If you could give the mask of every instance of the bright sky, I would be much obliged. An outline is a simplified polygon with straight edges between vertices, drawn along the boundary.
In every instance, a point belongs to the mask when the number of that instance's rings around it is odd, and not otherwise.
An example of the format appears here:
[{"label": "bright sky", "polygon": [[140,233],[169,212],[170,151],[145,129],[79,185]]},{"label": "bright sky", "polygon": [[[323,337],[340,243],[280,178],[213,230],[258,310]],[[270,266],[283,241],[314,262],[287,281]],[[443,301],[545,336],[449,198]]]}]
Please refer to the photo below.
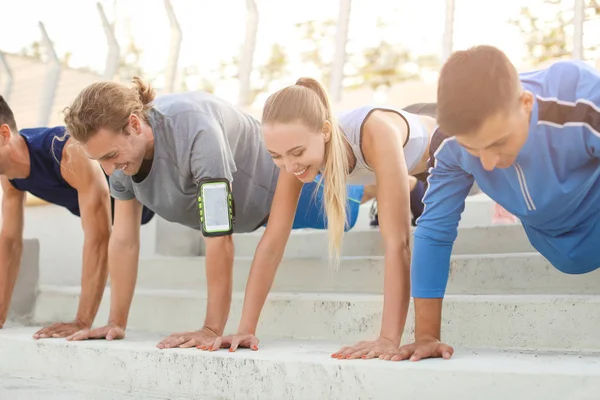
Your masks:
[{"label": "bright sky", "polygon": [[[103,69],[107,50],[105,36],[94,0],[0,0],[0,12],[2,19],[0,26],[0,51],[19,52],[21,48],[40,38],[39,21],[43,21],[59,56],[68,51],[73,53],[71,60],[73,67],[88,66],[99,70]],[[246,14],[245,0],[171,0],[183,31],[180,67],[195,66],[201,71],[206,71],[238,54],[244,38]],[[376,27],[377,17],[382,18],[391,25],[386,32],[386,40],[403,44],[417,54],[441,53],[445,0],[353,0],[349,35],[355,46],[372,44],[379,40]],[[517,16],[522,6],[539,4],[541,0],[456,0],[454,47],[459,49],[483,43],[499,46],[518,66],[525,55],[523,41],[518,30],[507,22],[510,18]],[[163,0],[100,0],[110,22],[117,18],[116,33],[123,48],[129,31],[144,52],[141,63],[146,71],[154,74],[164,69],[169,50],[170,30]],[[255,66],[267,57],[273,43],[279,42],[293,55],[299,35],[293,23],[305,20],[337,17],[339,0],[257,0],[260,16]],[[292,73],[303,74],[303,66],[295,63]],[[566,7],[574,0],[565,0]]]}]

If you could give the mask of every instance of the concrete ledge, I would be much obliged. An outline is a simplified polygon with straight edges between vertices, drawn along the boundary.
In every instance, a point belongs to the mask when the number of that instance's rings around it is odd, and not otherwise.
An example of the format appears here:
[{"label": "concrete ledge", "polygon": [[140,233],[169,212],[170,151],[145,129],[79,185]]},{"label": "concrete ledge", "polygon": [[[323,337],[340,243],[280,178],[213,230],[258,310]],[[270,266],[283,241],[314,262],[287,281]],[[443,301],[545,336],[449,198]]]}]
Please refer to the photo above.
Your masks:
[{"label": "concrete ledge", "polygon": [[159,399],[170,400],[168,396],[158,396],[153,393],[143,393],[138,390],[134,393],[127,392],[126,390],[117,390],[101,385],[87,385],[71,381],[68,376],[64,378],[43,379],[27,377],[15,377],[0,374],[0,399],[15,400],[35,400],[33,399],[49,400],[137,400]]},{"label": "concrete ledge", "polygon": [[[453,254],[485,254],[527,252],[533,252],[537,251],[531,246],[521,224],[517,225],[508,225],[473,227],[461,227],[458,232],[458,236],[453,248]],[[196,231],[182,226],[178,226],[159,219],[157,223],[157,234],[156,251],[158,255],[169,256],[199,256],[204,255],[204,245],[201,235]],[[328,243],[327,230],[292,230],[283,258],[322,258],[328,255]],[[376,256],[385,254],[380,230],[375,228],[353,230],[345,234],[342,251],[343,256]],[[254,232],[245,234],[234,234],[234,241],[236,256],[243,257],[252,257],[264,232],[262,228]]]},{"label": "concrete ledge", "polygon": [[40,272],[39,265],[39,259],[40,247],[38,239],[23,239],[23,250],[19,272],[11,300],[11,304],[9,308],[8,319],[19,322],[24,323],[28,322],[33,316],[38,292],[39,276]]},{"label": "concrete ledge", "polygon": [[[453,254],[489,254],[527,252],[537,252],[530,243],[521,225],[470,227],[462,227],[458,229],[458,236],[453,247]],[[284,255],[285,258],[320,258],[328,256],[328,238],[326,230],[296,230],[291,233]],[[384,255],[383,241],[379,229],[373,229],[355,230],[345,233],[342,251],[343,256],[373,256]],[[251,233],[234,235],[234,240],[236,256],[252,257],[265,229]]]},{"label": "concrete ledge", "polygon": [[[597,333],[600,322],[600,296],[564,295],[450,295],[444,299],[442,339],[455,346],[540,350],[574,350],[595,351],[600,349]],[[257,334],[260,339],[285,338],[353,342],[359,340],[371,340],[379,335],[383,304],[383,295],[299,293],[270,293],[262,312]],[[129,316],[129,329],[165,333],[194,330],[202,326],[206,308],[206,294],[198,291],[178,291],[137,289]],[[79,288],[42,287],[36,310],[36,323],[41,324],[71,318],[78,306]],[[235,332],[240,321],[244,293],[234,293],[226,332]],[[110,294],[106,290],[95,324],[105,324],[108,318]],[[414,311],[411,303],[403,341],[412,341],[414,329]]]},{"label": "concrete ledge", "polygon": [[[513,237],[509,235],[500,239],[497,234],[488,245],[499,250],[489,250],[484,243],[485,248],[479,251],[485,253],[509,251],[533,251],[527,240],[518,240],[525,237],[520,225],[516,225],[517,230],[511,230],[515,225],[500,226],[492,226],[493,203],[484,193],[468,197],[459,225],[459,229],[480,227],[485,228],[507,228],[509,232],[517,231],[517,236]],[[204,255],[204,245],[200,232],[181,225],[169,222],[157,216],[156,233],[156,254],[171,256],[197,256]],[[369,202],[361,206],[356,226],[345,237],[343,255],[353,256],[382,255],[379,231],[370,229],[368,217],[370,206]],[[327,256],[327,245],[326,232],[322,230],[297,230],[292,232],[286,251],[286,257],[320,257]],[[234,235],[236,246],[236,254],[242,256],[252,256],[263,229],[249,234],[240,234]],[[472,243],[465,244],[467,249],[477,249],[480,244],[486,240],[476,240],[476,246]],[[518,246],[510,250],[503,250],[504,241]],[[304,236],[309,233],[320,234],[312,238]],[[364,233],[373,238],[365,242]],[[472,237],[477,239],[476,235]]]},{"label": "concrete ledge", "polygon": [[418,362],[387,362],[379,360],[334,360],[328,356],[340,347],[341,343],[282,341],[262,343],[256,353],[246,350],[230,353],[226,351],[206,352],[194,349],[158,350],[155,346],[161,336],[131,333],[122,341],[90,341],[71,343],[64,340],[31,340],[32,328],[0,332],[0,359],[9,361],[0,363],[0,374],[19,377],[67,381],[136,393],[140,391],[170,398],[243,399],[341,399],[428,399],[443,398],[449,400],[477,399],[496,400],[517,399],[595,399],[600,389],[600,358],[594,355],[538,354],[463,350],[457,349],[452,360],[435,359]]},{"label": "concrete ledge", "polygon": [[[563,294],[600,294],[600,270],[581,275],[567,275],[557,270],[544,258],[538,253],[515,253],[517,254],[457,255],[452,257],[449,282],[447,288],[447,294],[538,294],[542,293]],[[326,259],[284,259],[278,269],[272,290],[282,292],[333,292],[356,293],[383,293],[384,258],[380,256],[373,257],[344,257],[338,271],[330,270]],[[153,289],[183,289],[206,290],[206,272],[205,257],[154,257],[140,260],[137,285],[140,288]],[[251,266],[252,258],[244,257],[236,257],[234,264],[234,291],[244,292]],[[80,283],[72,281],[73,286]]]}]

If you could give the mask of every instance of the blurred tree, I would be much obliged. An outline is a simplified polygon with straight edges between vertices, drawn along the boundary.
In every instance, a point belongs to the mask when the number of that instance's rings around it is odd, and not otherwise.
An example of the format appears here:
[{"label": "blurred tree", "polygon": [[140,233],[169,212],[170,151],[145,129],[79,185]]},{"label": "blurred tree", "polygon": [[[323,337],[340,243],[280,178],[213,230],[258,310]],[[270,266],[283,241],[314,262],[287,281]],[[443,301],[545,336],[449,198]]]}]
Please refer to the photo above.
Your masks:
[{"label": "blurred tree", "polygon": [[[249,104],[251,104],[256,100],[257,96],[263,93],[267,93],[271,88],[272,83],[276,82],[284,78],[288,72],[287,68],[289,61],[288,56],[283,45],[278,43],[274,43],[271,48],[271,53],[264,63],[254,68],[251,77],[251,86],[249,96]],[[221,61],[217,69],[216,75],[222,80],[239,79],[239,57],[232,57],[231,59]]]},{"label": "blurred tree", "polygon": [[145,73],[140,63],[144,51],[136,44],[132,36],[130,35],[128,43],[121,55],[118,72],[119,79],[124,82],[129,82],[134,76],[145,77]]},{"label": "blurred tree", "polygon": [[[35,40],[29,44],[21,48],[20,54],[23,56],[28,57],[44,62],[47,61],[46,50],[40,41]],[[63,67],[69,67],[69,63],[72,56],[72,51],[65,51],[62,55],[58,55],[60,62]]]},{"label": "blurred tree", "polygon": [[[559,0],[542,0],[537,7],[529,6],[523,7],[519,16],[509,21],[518,27],[525,40],[528,51],[528,61],[535,65],[548,61],[571,57],[572,49],[573,3]],[[585,0],[585,17],[586,21],[600,16],[600,0]],[[586,45],[583,57],[588,58],[593,56],[598,49],[598,45]]]},{"label": "blurred tree", "polygon": [[398,83],[410,80],[417,79],[419,75],[418,68],[412,55],[403,46],[390,43],[383,39],[379,44],[365,49],[359,57],[362,60],[357,62],[357,71],[355,83],[351,88],[368,86],[374,90],[386,89]]},{"label": "blurred tree", "polygon": [[324,20],[312,20],[301,22],[296,24],[296,28],[300,30],[302,51],[300,53],[302,62],[315,67],[320,72],[320,76],[315,76],[325,87],[329,87],[331,72],[337,25],[337,21],[331,18]]},{"label": "blurred tree", "polygon": [[221,60],[217,69],[217,73],[220,79],[223,80],[235,79],[239,79],[239,67],[240,59],[238,56],[234,56],[227,60]]},{"label": "blurred tree", "polygon": [[272,84],[282,80],[286,76],[288,72],[287,68],[289,60],[286,52],[284,46],[278,43],[273,43],[271,50],[271,54],[264,64],[260,65],[255,71],[257,76],[253,76],[249,101],[249,105],[255,101],[257,96],[263,93],[268,93],[271,89]]},{"label": "blurred tree", "polygon": [[[375,90],[385,89],[404,81],[418,79],[424,71],[437,71],[441,64],[440,56],[434,54],[415,57],[401,44],[387,40],[390,36],[387,31],[394,22],[394,18],[385,18],[379,17],[376,23],[374,32],[380,39],[378,44],[356,51],[351,51],[352,47],[350,40],[347,46],[348,51],[345,72],[344,86],[350,89],[367,86]],[[314,76],[322,82],[325,87],[329,87],[336,31],[337,27],[334,19],[326,20],[311,20],[296,24],[301,33],[303,48],[301,52],[301,59],[303,63],[314,66],[320,73],[320,77]]]},{"label": "blurred tree", "polygon": [[210,79],[216,75],[216,71],[210,71],[209,75],[202,74],[196,66],[192,65],[183,68],[180,73],[179,82],[179,92],[201,90],[210,93],[215,93],[215,78]]},{"label": "blurred tree", "polygon": [[25,46],[23,46],[20,53],[24,56],[33,58],[41,61],[42,59],[42,46],[41,42],[36,40],[29,44]]}]

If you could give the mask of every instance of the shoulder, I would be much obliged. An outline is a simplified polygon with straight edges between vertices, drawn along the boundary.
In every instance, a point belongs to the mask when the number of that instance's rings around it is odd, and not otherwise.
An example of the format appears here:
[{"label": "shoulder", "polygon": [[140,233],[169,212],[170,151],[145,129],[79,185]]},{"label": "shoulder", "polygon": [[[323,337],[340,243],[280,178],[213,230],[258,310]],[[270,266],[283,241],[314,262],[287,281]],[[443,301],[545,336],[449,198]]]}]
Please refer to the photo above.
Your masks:
[{"label": "shoulder", "polygon": [[553,63],[546,68],[537,70],[520,73],[519,75],[524,87],[537,95],[544,97],[556,98],[567,101],[574,101],[578,98],[591,94],[592,91],[596,91],[599,84],[600,73],[585,62],[578,60],[562,60]]},{"label": "shoulder", "polygon": [[216,120],[220,119],[222,113],[220,111],[228,104],[208,92],[196,91],[198,92],[187,92],[163,95],[158,97],[154,102],[153,108],[168,119],[174,120],[190,118],[194,119],[200,122],[207,120]]},{"label": "shoulder", "polygon": [[28,143],[34,146],[43,148],[48,147],[52,144],[55,138],[62,139],[69,137],[64,126],[57,126],[55,127],[48,127],[26,128],[20,130],[19,134],[27,139]]},{"label": "shoulder", "polygon": [[448,165],[460,166],[464,166],[466,161],[472,157],[456,140],[456,139],[453,135],[442,140],[434,152],[433,158],[435,161],[439,160]]},{"label": "shoulder", "polygon": [[161,129],[161,127],[175,131],[178,137],[187,137],[191,139],[196,138],[200,133],[205,132],[218,131],[222,125],[222,114],[220,110],[222,107],[219,103],[216,97],[204,92],[188,92],[160,96],[155,102],[154,108],[158,113],[157,119],[164,119],[164,121],[158,123],[155,128]]},{"label": "shoulder", "polygon": [[400,110],[384,107],[376,107],[371,109],[369,113],[365,117],[363,124],[363,137],[380,138],[391,137],[400,139],[401,147],[404,145],[410,129],[411,118],[411,114]]}]

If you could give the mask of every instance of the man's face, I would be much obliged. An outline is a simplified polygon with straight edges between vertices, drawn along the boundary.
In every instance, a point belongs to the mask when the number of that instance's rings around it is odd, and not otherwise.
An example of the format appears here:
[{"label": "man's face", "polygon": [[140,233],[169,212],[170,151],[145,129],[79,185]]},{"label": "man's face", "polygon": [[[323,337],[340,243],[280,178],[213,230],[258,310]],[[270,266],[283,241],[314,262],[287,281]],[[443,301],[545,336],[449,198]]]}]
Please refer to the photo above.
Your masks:
[{"label": "man's face", "polygon": [[116,170],[121,170],[127,175],[132,176],[139,172],[145,156],[147,139],[141,132],[139,120],[132,118],[129,124],[124,128],[122,132],[117,132],[102,128],[83,145],[90,158],[97,160],[101,165],[107,175],[111,175]]},{"label": "man's face", "polygon": [[499,112],[487,118],[477,131],[464,134],[455,135],[456,141],[472,155],[479,158],[484,169],[490,171],[496,168],[507,168],[513,165],[528,136],[530,115],[533,104],[533,95],[524,91],[520,98],[518,106],[507,111]]}]

